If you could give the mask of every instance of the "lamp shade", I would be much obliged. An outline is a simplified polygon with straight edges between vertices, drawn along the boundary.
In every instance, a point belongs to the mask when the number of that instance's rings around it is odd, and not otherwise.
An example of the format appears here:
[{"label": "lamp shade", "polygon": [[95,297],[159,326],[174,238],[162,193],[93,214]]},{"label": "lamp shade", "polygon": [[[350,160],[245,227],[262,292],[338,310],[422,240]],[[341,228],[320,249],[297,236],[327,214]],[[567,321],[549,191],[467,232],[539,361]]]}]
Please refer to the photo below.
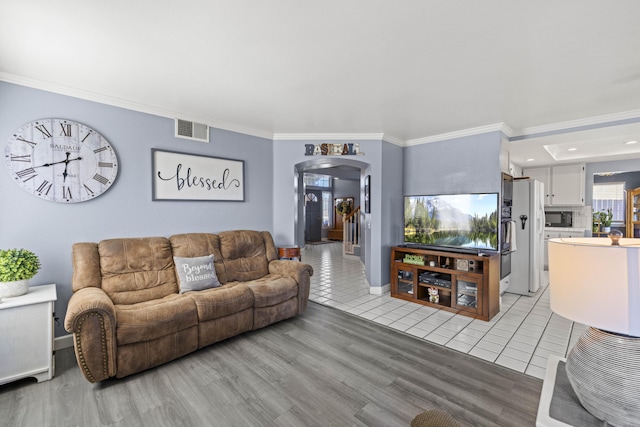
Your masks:
[{"label": "lamp shade", "polygon": [[640,239],[619,239],[619,246],[612,246],[610,239],[598,238],[571,238],[569,239],[550,239],[548,247],[550,291],[550,306],[553,312],[571,320],[609,332],[640,337]]}]

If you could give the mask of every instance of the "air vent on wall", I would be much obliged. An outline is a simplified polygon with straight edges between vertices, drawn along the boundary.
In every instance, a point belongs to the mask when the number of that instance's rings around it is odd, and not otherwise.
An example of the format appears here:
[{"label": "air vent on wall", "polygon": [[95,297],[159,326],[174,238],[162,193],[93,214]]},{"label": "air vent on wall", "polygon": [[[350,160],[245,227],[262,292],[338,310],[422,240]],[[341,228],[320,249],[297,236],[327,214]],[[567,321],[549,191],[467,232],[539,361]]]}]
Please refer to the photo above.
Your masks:
[{"label": "air vent on wall", "polygon": [[209,142],[209,127],[205,124],[197,123],[189,121],[175,118],[175,136],[177,137],[199,141],[204,142]]}]

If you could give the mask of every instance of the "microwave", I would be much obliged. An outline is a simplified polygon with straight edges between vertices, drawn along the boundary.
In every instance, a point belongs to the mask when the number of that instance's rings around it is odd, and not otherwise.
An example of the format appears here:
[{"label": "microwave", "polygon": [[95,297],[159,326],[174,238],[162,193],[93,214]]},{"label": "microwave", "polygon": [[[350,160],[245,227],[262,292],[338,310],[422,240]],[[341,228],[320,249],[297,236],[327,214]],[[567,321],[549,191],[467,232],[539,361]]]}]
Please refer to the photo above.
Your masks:
[{"label": "microwave", "polygon": [[572,212],[568,211],[545,211],[545,227],[572,227]]}]

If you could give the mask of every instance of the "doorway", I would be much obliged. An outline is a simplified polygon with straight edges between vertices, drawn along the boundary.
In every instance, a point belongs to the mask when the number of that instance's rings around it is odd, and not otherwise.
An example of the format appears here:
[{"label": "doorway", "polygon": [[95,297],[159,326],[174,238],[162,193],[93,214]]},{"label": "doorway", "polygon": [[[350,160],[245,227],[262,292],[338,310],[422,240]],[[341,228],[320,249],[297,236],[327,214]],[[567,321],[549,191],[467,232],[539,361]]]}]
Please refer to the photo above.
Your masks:
[{"label": "doorway", "polygon": [[305,242],[318,242],[322,240],[322,218],[323,220],[322,211],[322,192],[318,190],[306,190],[304,198],[305,210]]},{"label": "doorway", "polygon": [[[341,156],[318,156],[315,158],[295,165],[295,175],[297,204],[294,227],[296,244],[303,247],[306,241],[312,242],[317,239],[318,221],[320,225],[320,238],[314,241],[323,240],[329,241],[328,232],[335,224],[325,215],[322,203],[325,198],[329,207],[329,216],[333,218],[333,197],[352,197],[354,201],[354,208],[360,205],[364,192],[364,178],[370,171],[370,164]],[[313,188],[318,184],[312,184],[310,189],[305,182],[305,174],[329,175],[335,184],[328,195],[322,195],[324,188]],[[364,264],[367,242],[363,232],[360,240],[359,257]],[[308,193],[314,194],[319,203],[313,205],[306,201]],[[348,182],[355,183],[355,187],[349,187]],[[360,215],[364,218],[364,210],[362,210]],[[316,220],[319,214],[320,221]]]}]

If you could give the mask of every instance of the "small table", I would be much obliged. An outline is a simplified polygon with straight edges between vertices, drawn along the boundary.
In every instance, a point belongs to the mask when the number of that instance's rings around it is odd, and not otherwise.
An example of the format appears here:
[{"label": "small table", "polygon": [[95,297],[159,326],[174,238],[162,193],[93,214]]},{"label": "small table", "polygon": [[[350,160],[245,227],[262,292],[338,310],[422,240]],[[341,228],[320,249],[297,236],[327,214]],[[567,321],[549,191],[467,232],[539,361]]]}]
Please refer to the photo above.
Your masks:
[{"label": "small table", "polygon": [[277,248],[278,254],[279,259],[293,260],[297,261],[301,261],[301,254],[299,246],[281,246]]},{"label": "small table", "polygon": [[587,411],[580,403],[566,375],[565,366],[566,359],[562,358],[558,356],[550,355],[548,359],[546,371],[536,419],[536,427],[601,427],[606,425],[604,422],[596,418]]},{"label": "small table", "polygon": [[52,379],[54,374],[54,360],[53,349],[54,303],[57,297],[55,284],[29,287],[28,293],[20,296],[9,298],[5,296],[0,303],[0,384],[4,384],[9,382],[28,377],[35,377],[38,382]]}]

